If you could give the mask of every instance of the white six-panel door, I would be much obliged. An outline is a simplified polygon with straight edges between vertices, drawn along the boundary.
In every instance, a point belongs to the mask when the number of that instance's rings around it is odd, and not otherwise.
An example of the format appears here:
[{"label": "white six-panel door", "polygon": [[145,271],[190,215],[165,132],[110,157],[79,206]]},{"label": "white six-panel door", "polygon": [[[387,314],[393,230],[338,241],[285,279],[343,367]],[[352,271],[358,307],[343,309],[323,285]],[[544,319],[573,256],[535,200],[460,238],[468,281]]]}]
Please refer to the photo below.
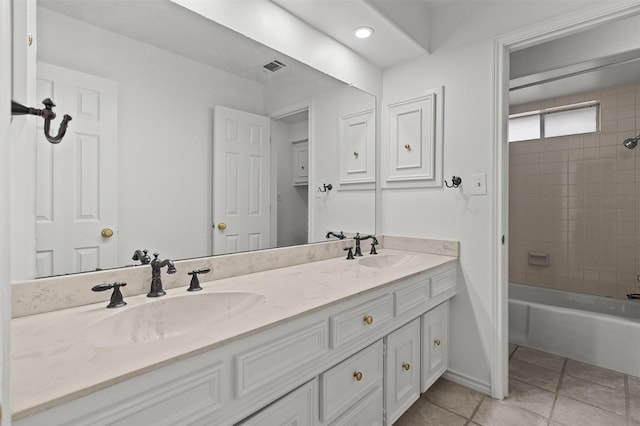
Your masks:
[{"label": "white six-panel door", "polygon": [[270,247],[270,118],[220,106],[215,106],[214,121],[213,222],[213,239],[214,255],[266,248]]},{"label": "white six-panel door", "polygon": [[[117,86],[113,81],[61,67],[39,62],[37,73],[37,95],[40,100],[50,97],[56,104],[54,110],[58,116],[51,124],[51,134],[55,136],[63,114],[72,115],[66,135],[59,144],[50,144],[43,135],[43,120],[38,120],[37,141],[36,225],[36,260],[37,276],[44,276],[108,268],[117,266]],[[114,233],[111,237],[103,237],[103,229],[108,236],[108,229]]]}]

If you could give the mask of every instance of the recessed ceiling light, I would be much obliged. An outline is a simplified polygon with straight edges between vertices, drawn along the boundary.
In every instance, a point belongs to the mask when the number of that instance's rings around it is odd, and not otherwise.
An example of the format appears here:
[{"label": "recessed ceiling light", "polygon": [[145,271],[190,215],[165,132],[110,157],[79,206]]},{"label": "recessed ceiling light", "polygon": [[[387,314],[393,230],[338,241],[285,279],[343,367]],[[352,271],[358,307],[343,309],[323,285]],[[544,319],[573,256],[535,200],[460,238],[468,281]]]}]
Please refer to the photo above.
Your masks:
[{"label": "recessed ceiling light", "polygon": [[374,32],[374,29],[370,27],[360,27],[355,29],[355,36],[362,39],[370,37]]}]

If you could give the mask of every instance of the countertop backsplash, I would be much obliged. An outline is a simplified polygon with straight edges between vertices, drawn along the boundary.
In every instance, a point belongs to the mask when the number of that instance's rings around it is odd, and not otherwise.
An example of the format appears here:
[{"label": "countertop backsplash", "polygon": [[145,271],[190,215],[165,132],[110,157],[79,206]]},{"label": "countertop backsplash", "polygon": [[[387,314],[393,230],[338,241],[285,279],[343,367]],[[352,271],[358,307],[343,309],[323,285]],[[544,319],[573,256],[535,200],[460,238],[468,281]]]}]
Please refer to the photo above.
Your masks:
[{"label": "countertop backsplash", "polygon": [[[129,267],[51,277],[12,283],[12,317],[16,318],[100,302],[108,303],[110,292],[92,292],[90,288],[99,283],[127,282],[127,286],[121,289],[125,298],[132,296],[147,293],[150,287],[151,273],[149,264]],[[191,278],[187,273],[194,270],[210,268],[212,272],[199,276],[202,283],[215,280],[344,256],[344,248],[355,245],[351,239],[345,239],[295,246],[175,261],[176,274],[167,274],[164,267],[162,274],[163,288],[168,289],[188,286]],[[459,243],[455,241],[380,235],[378,249],[387,249],[405,250],[458,257],[459,253]],[[363,243],[363,253],[368,253],[368,240]]]}]

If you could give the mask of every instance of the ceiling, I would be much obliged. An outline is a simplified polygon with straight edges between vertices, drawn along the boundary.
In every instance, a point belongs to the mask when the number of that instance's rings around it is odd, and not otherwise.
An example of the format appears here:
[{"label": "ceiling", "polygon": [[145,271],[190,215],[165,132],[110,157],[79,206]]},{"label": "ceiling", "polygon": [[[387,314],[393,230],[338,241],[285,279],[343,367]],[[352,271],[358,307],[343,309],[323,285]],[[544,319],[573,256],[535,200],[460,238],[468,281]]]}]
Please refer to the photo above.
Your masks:
[{"label": "ceiling", "polygon": [[[306,65],[247,38],[167,0],[37,0],[38,5],[123,35],[259,82],[267,82],[284,73],[306,79],[313,78],[312,84],[327,88],[336,81],[318,71],[309,78],[303,70],[310,69]],[[269,0],[314,28],[349,48],[379,68],[383,70],[429,53],[429,21],[436,18],[440,10],[456,0]],[[591,61],[609,54],[590,50],[586,55],[570,64],[554,64],[547,52],[559,52],[558,43],[553,42],[527,49],[540,56],[534,61],[547,67],[543,70],[524,67],[516,78],[533,77],[534,84],[511,93],[512,103],[521,103],[594,89],[594,85],[611,85],[624,84],[640,75],[640,61],[628,65],[623,69],[616,64],[594,70],[584,70],[570,79],[559,80],[556,70]],[[607,45],[631,44],[640,49],[640,32],[621,27],[619,40]],[[355,37],[352,31],[359,26],[371,26],[375,31],[372,37],[362,40]],[[261,67],[275,59],[283,62],[288,66],[274,74]],[[530,54],[524,51],[514,53],[514,61]],[[603,39],[602,35],[595,32],[594,40]],[[639,23],[631,22],[627,25],[635,29]],[[614,32],[607,28],[606,33],[609,38]],[[591,43],[582,40],[581,44],[590,47]],[[570,36],[568,44],[577,45]],[[548,82],[550,68],[554,77]],[[637,41],[628,35],[637,33]],[[579,33],[573,38],[584,37]]]}]

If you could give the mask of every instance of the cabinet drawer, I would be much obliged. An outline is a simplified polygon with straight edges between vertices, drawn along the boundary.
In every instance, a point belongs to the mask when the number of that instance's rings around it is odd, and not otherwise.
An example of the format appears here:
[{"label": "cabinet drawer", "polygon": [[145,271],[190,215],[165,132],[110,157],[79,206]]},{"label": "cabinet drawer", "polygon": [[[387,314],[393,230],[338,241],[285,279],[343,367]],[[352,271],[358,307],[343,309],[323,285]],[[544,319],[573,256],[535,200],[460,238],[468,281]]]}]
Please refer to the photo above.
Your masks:
[{"label": "cabinet drawer", "polygon": [[424,276],[417,279],[411,280],[414,282],[409,282],[401,289],[395,292],[394,295],[395,315],[398,316],[410,310],[415,307],[423,304],[429,300],[431,296],[430,284],[430,280],[428,276]]},{"label": "cabinet drawer", "polygon": [[456,283],[456,274],[455,270],[448,270],[432,277],[431,282],[431,296],[434,297],[446,291],[455,287]]},{"label": "cabinet drawer", "polygon": [[317,399],[316,394],[317,380],[313,380],[288,394],[248,419],[239,423],[238,426],[257,426],[261,425],[270,426],[284,426],[289,425],[306,426],[310,426],[314,425],[314,417],[316,410]]},{"label": "cabinet drawer", "polygon": [[355,307],[344,312],[335,315],[330,318],[330,340],[332,349],[338,347],[346,343],[350,343],[364,338],[372,331],[377,329],[386,324],[393,319],[393,296],[388,294],[361,305]]},{"label": "cabinet drawer", "polygon": [[249,350],[235,356],[235,364],[236,396],[240,397],[261,388],[271,388],[277,385],[279,380],[298,373],[295,371],[307,367],[326,353],[327,349],[327,325],[326,320],[299,330],[267,343],[258,345]]},{"label": "cabinet drawer", "polygon": [[374,388],[382,385],[383,373],[383,350],[382,341],[379,341],[357,353],[324,373],[320,377],[320,417],[323,422],[329,421],[354,404]]},{"label": "cabinet drawer", "polygon": [[383,422],[383,402],[382,389],[377,387],[348,411],[331,424],[330,426],[358,426],[362,425],[373,426],[382,426]]}]

